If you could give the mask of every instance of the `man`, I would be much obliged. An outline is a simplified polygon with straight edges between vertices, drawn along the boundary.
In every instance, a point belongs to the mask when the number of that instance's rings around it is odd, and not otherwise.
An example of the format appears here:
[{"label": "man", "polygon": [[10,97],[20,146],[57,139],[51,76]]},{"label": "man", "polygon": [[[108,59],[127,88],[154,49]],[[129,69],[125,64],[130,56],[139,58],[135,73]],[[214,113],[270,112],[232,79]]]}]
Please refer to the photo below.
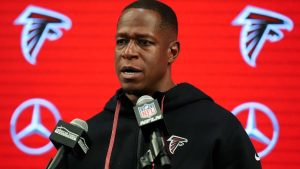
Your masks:
[{"label": "man", "polygon": [[[76,159],[72,154],[68,156],[64,167],[72,169],[93,169],[97,168],[114,169],[133,169],[140,168],[139,159],[149,148],[140,132],[133,109],[138,98],[144,95],[149,95],[157,99],[164,114],[164,120],[170,136],[164,138],[167,144],[165,147],[170,157],[172,168],[185,169],[261,169],[260,161],[255,158],[257,155],[247,135],[235,116],[218,105],[208,96],[188,83],[174,84],[171,75],[171,66],[179,54],[180,45],[177,39],[178,30],[177,17],[171,8],[159,1],[136,1],[124,8],[117,24],[115,55],[115,68],[121,87],[117,92],[108,102],[102,112],[88,120],[89,129],[88,134],[92,141],[92,147],[83,159]],[[160,165],[154,164],[154,168],[159,169]]]}]

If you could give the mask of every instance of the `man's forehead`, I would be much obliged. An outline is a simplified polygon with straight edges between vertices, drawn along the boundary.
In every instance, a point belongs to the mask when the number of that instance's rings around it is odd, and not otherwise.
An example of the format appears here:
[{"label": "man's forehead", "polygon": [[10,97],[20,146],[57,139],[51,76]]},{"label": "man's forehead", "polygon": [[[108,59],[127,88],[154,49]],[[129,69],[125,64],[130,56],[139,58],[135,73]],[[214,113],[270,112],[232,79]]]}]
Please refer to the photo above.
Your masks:
[{"label": "man's forehead", "polygon": [[125,15],[134,15],[141,14],[146,16],[147,15],[155,15],[159,18],[160,18],[160,14],[156,11],[150,9],[138,8],[131,8],[127,9],[123,11],[122,12],[120,16],[121,17]]},{"label": "man's forehead", "polygon": [[118,21],[117,30],[117,34],[123,34],[134,33],[137,35],[142,36],[146,36],[150,34],[158,33],[160,30],[160,18],[158,14],[157,13],[150,10],[143,9],[139,8],[132,8],[134,9],[129,9],[123,12],[121,16]]},{"label": "man's forehead", "polygon": [[156,12],[155,11],[141,8],[131,8],[122,12],[122,13],[118,21],[117,27],[127,25],[137,26],[141,25],[148,26],[159,26],[161,22],[161,18],[159,14]]}]

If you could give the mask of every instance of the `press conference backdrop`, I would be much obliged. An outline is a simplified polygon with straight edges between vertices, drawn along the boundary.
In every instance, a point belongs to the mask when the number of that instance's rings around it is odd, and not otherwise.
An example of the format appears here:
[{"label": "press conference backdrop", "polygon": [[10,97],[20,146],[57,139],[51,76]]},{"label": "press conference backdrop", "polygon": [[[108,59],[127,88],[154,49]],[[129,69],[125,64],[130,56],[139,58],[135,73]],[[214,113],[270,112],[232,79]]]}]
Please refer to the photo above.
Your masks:
[{"label": "press conference backdrop", "polygon": [[[113,62],[114,52],[116,23],[121,10],[129,1],[109,0],[111,1],[91,0],[82,1],[76,0],[35,0],[10,1],[2,0],[0,7],[1,11],[0,52],[0,150],[0,168],[25,168],[32,169],[45,167],[50,157],[54,155],[56,151],[47,138],[59,119],[70,121],[75,118],[80,118],[86,120],[101,110],[105,103],[120,85],[115,75]],[[181,52],[173,67],[174,80],[178,83],[185,81],[189,82],[200,88],[214,98],[216,102],[222,105],[236,115],[241,121],[260,155],[262,163],[264,169],[294,169],[299,168],[300,142],[300,117],[299,113],[300,105],[300,56],[300,31],[298,25],[300,21],[300,1],[290,0],[266,1],[233,1],[175,0],[166,2],[177,11],[179,22],[179,39],[181,43]]]}]

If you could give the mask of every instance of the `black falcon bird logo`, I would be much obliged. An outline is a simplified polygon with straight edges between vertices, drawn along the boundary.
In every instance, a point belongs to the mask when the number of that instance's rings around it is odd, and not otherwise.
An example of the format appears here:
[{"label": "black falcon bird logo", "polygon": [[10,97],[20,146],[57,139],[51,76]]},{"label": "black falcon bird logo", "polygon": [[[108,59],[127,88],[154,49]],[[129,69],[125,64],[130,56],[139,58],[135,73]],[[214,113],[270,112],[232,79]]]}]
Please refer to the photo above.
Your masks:
[{"label": "black falcon bird logo", "polygon": [[71,27],[71,20],[66,16],[54,11],[35,6],[30,5],[25,9],[15,21],[15,25],[25,25],[22,31],[21,42],[21,46],[23,54],[26,60],[31,64],[36,64],[36,59],[39,52],[42,46],[46,39],[52,41],[59,39],[62,35],[61,29],[69,30]]},{"label": "black falcon bird logo", "polygon": [[271,42],[275,42],[280,40],[284,37],[282,30],[286,30],[291,31],[293,27],[293,23],[291,19],[281,14],[271,11],[251,6],[247,6],[235,19],[232,23],[234,25],[242,25],[243,27],[240,36],[240,49],[243,57],[247,64],[252,67],[256,67],[256,59],[264,44],[267,40]]}]

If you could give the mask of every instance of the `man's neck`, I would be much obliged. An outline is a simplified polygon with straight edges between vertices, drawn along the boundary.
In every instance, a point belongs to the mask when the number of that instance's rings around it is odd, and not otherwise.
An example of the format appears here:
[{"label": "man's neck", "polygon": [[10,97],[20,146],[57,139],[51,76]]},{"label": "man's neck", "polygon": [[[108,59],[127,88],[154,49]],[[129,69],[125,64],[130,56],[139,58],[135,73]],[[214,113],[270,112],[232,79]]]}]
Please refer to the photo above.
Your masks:
[{"label": "man's neck", "polygon": [[[125,94],[131,102],[135,105],[136,105],[137,100],[142,96],[138,96],[134,94],[130,94],[126,93]],[[146,94],[151,96],[153,95],[151,94]]]},{"label": "man's neck", "polygon": [[[133,94],[125,93],[125,94],[131,102],[135,105],[137,101],[142,95]],[[173,83],[172,82],[172,86],[171,84],[168,88],[156,91],[150,92],[143,94],[144,95],[148,95],[152,97],[153,97],[153,96],[156,92],[160,92],[162,93],[166,92],[175,86],[177,85]]]}]

